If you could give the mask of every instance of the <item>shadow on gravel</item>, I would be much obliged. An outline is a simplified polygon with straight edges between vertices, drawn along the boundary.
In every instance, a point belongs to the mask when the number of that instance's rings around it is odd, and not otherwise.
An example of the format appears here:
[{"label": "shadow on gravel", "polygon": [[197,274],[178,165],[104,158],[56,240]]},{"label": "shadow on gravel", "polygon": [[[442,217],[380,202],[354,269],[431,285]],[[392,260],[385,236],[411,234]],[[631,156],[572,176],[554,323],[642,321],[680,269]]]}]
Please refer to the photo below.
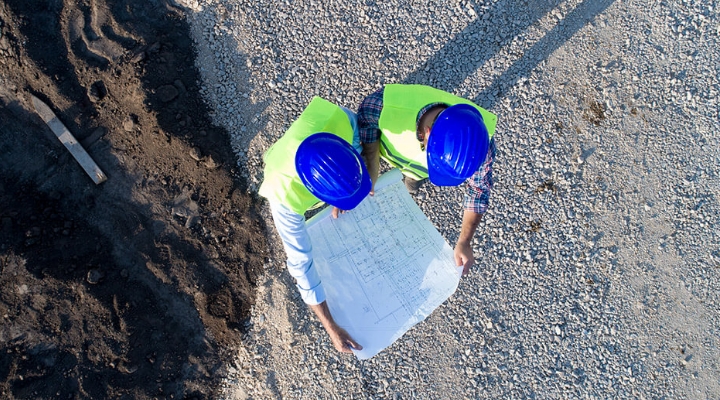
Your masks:
[{"label": "shadow on gravel", "polygon": [[[479,17],[475,20],[406,78],[402,82],[427,84],[451,92],[497,54],[499,50],[561,3],[561,0],[532,0],[528,1],[508,0],[499,0],[486,10],[476,5],[474,9]],[[579,5],[508,69],[472,101],[486,108],[492,108],[498,99],[523,76],[528,76],[535,67],[566,42],[580,29],[602,12],[616,0],[585,0]],[[528,13],[522,15],[511,14],[507,10],[521,9],[519,2]],[[463,51],[469,44],[479,47],[479,51]],[[445,74],[448,64],[457,69],[453,74]]]},{"label": "shadow on gravel", "polygon": [[555,51],[564,44],[582,28],[611,5],[616,0],[585,0],[571,12],[540,40],[524,52],[523,56],[493,81],[491,85],[484,89],[473,101],[488,108],[493,107],[498,100],[523,77],[528,77],[540,62],[544,61]]},{"label": "shadow on gravel", "polygon": [[[132,1],[128,0],[44,1],[7,0],[0,5],[0,30],[7,43],[0,51],[0,301],[0,398],[209,398],[218,386],[227,350],[240,343],[267,247],[263,224],[255,209],[255,199],[246,194],[245,183],[238,175],[227,132],[210,124],[209,111],[201,99],[189,28],[178,11],[165,0]],[[110,178],[95,186],[28,104],[32,93],[47,103]]]},{"label": "shadow on gravel", "polygon": [[[526,3],[518,0],[498,0],[486,10],[477,5],[473,6],[478,17],[461,32],[448,42],[428,60],[405,79],[404,83],[421,83],[433,85],[442,90],[451,91],[459,86],[468,76],[476,71],[517,36],[561,3],[561,0],[532,0],[527,3],[527,13],[521,16],[509,13],[507,10],[520,8],[516,3]],[[471,43],[479,48],[477,52],[457,51]],[[448,65],[456,66],[459,70],[452,74],[445,74]]]}]

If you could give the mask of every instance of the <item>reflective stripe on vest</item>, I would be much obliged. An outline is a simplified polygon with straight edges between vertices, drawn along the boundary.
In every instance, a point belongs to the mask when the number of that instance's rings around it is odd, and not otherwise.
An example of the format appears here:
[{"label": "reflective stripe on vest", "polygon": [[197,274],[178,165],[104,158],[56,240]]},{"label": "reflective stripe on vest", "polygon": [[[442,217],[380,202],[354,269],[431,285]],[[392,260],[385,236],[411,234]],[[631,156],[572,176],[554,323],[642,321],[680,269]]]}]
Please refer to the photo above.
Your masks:
[{"label": "reflective stripe on vest", "polygon": [[347,115],[339,106],[319,97],[314,97],[302,113],[279,140],[267,150],[263,157],[265,163],[264,174],[264,179],[258,193],[269,200],[275,202],[279,202],[298,214],[303,214],[314,205],[319,202],[318,198],[311,194],[303,184],[295,168],[295,154],[301,142],[310,135],[321,132],[327,132],[335,134],[352,144],[353,130]]},{"label": "reflective stripe on vest", "polygon": [[416,126],[417,116],[421,109],[429,104],[436,103],[444,103],[449,105],[462,104],[468,104],[474,106],[480,111],[491,139],[494,135],[497,122],[497,116],[467,100],[444,91],[423,85],[411,85],[393,84],[385,86],[383,94],[383,106],[379,120],[379,127],[382,132],[380,150],[381,156],[394,166],[399,168],[404,175],[417,179],[423,179],[428,177],[426,153],[421,150],[416,134],[417,124]]}]

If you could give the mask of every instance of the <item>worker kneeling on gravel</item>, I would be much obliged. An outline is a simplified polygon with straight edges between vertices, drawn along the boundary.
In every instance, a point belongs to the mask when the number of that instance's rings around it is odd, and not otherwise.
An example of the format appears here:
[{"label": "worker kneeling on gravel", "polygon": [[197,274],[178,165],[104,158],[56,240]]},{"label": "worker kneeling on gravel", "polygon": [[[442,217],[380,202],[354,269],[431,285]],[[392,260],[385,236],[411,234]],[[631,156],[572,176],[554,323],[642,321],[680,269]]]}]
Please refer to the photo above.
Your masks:
[{"label": "worker kneeling on gravel", "polygon": [[357,116],[364,157],[374,186],[378,176],[380,156],[404,174],[405,184],[411,194],[416,194],[419,188],[428,178],[434,184],[440,186],[456,186],[467,181],[467,188],[463,204],[464,210],[460,235],[454,250],[456,265],[463,265],[463,275],[467,274],[474,261],[471,241],[483,214],[487,211],[492,184],[492,167],[496,152],[493,137],[497,121],[496,116],[465,99],[431,87],[420,85],[391,84],[384,87],[365,98],[360,105]]},{"label": "worker kneeling on gravel", "polygon": [[332,214],[335,219],[341,211],[354,209],[368,194],[372,185],[369,173],[359,153],[360,146],[355,114],[316,96],[285,133],[265,154],[264,180],[258,193],[268,199],[273,219],[287,255],[287,264],[290,274],[295,278],[297,287],[303,300],[314,312],[328,333],[334,346],[338,351],[350,353],[352,349],[363,349],[345,330],[336,324],[327,306],[325,293],[313,262],[311,241],[306,229],[304,213],[322,201],[333,206]]}]

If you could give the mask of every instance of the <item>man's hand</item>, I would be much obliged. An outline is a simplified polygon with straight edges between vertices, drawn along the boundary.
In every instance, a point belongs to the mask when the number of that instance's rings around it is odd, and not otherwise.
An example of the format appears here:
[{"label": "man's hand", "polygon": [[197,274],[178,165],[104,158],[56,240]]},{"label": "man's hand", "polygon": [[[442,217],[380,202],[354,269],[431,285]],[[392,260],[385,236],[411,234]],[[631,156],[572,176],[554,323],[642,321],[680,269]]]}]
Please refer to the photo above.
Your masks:
[{"label": "man's hand", "polygon": [[330,313],[327,303],[324,300],[322,303],[315,305],[310,305],[311,310],[314,312],[327,332],[336,350],[343,353],[352,353],[352,349],[358,350],[362,350],[362,346],[357,343],[346,331],[335,323]]},{"label": "man's hand", "polygon": [[339,215],[339,214],[343,214],[347,211],[345,210],[340,210],[339,208],[335,207],[333,207],[331,214],[334,219],[337,219]]},{"label": "man's hand", "polygon": [[358,350],[362,350],[362,346],[355,342],[351,336],[342,328],[333,323],[331,327],[327,329],[328,333],[333,344],[336,350],[343,353],[352,353],[352,349]]},{"label": "man's hand", "polygon": [[458,243],[454,250],[454,257],[456,266],[463,266],[462,277],[468,274],[470,268],[474,263],[474,257],[473,253],[472,248],[469,243]]}]

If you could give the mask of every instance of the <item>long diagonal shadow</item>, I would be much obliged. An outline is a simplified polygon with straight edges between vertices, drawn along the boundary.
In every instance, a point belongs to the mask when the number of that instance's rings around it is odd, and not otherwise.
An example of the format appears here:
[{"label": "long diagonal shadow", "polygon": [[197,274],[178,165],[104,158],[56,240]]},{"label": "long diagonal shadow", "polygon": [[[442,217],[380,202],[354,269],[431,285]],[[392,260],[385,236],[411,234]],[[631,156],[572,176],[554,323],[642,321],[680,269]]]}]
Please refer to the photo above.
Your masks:
[{"label": "long diagonal shadow", "polygon": [[546,59],[555,51],[577,33],[580,29],[610,6],[616,0],[585,0],[570,13],[539,41],[524,53],[522,57],[515,62],[505,71],[494,79],[491,85],[485,88],[473,101],[478,104],[482,103],[483,107],[492,108],[499,98],[504,95],[507,90],[516,84],[521,77],[527,77],[538,65],[542,61]]},{"label": "long diagonal shadow", "polygon": [[[432,85],[440,89],[452,92],[464,82],[470,74],[474,73],[498,53],[500,49],[549,12],[560,4],[561,0],[534,0],[526,4],[527,14],[519,16],[506,11],[517,9],[518,0],[500,0],[491,6],[489,10],[483,12],[477,5],[474,10],[479,16],[459,34],[403,80],[403,83],[419,83]],[[572,11],[539,41],[528,50],[515,62],[476,97],[472,101],[487,108],[494,106],[498,98],[495,93],[503,94],[503,90],[512,86],[523,76],[527,76],[537,65],[565,43],[586,24],[610,6],[616,0],[585,0]],[[453,69],[453,73],[445,73],[449,69]]]},{"label": "long diagonal shadow", "polygon": [[[502,47],[561,3],[561,0],[532,0],[527,3],[528,14],[520,16],[511,14],[507,10],[517,9],[518,0],[499,0],[487,10],[482,10],[478,4],[474,9],[478,17],[461,32],[448,42],[428,60],[402,81],[406,83],[417,83],[430,84],[440,89],[452,92],[456,88],[470,75],[492,58]],[[449,74],[444,73],[450,68],[457,72]]]}]

